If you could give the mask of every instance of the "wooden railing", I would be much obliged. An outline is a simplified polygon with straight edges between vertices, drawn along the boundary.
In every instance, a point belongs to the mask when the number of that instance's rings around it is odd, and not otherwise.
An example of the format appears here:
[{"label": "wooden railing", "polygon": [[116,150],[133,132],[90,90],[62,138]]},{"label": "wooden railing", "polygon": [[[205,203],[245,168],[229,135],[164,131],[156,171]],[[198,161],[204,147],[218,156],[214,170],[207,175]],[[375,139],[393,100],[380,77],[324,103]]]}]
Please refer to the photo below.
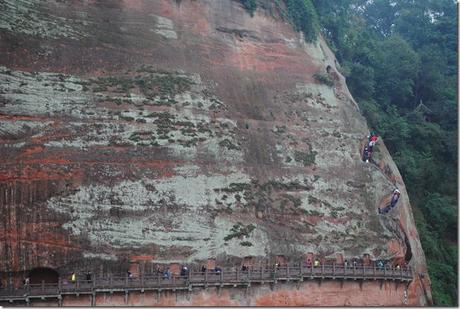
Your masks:
[{"label": "wooden railing", "polygon": [[375,266],[362,266],[348,267],[336,265],[323,265],[318,267],[296,266],[269,268],[250,268],[246,270],[238,270],[224,269],[220,272],[209,271],[203,272],[191,271],[185,276],[173,276],[165,279],[162,273],[157,274],[143,275],[133,278],[125,276],[112,276],[94,277],[90,280],[77,280],[74,284],[61,280],[57,283],[30,284],[21,288],[15,288],[7,287],[0,290],[0,301],[27,300],[31,298],[37,298],[54,297],[60,299],[65,295],[93,294],[107,292],[123,291],[127,292],[132,291],[159,290],[187,290],[193,287],[250,285],[254,283],[259,284],[292,281],[302,281],[310,279],[324,279],[337,280],[341,279],[362,280],[390,280],[404,282],[411,282],[413,277],[412,268],[379,268]]}]

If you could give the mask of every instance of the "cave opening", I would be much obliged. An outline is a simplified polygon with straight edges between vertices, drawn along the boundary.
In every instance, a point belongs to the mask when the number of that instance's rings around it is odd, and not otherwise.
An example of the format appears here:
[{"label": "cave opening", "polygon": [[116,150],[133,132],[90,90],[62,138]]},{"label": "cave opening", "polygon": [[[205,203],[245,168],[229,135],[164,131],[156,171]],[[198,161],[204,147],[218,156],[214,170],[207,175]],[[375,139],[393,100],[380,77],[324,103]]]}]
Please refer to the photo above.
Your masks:
[{"label": "cave opening", "polygon": [[409,263],[412,258],[412,254],[411,247],[409,240],[406,234],[404,232],[404,239],[406,247],[405,258],[406,263]]},{"label": "cave opening", "polygon": [[43,281],[46,283],[58,283],[59,277],[59,273],[55,270],[51,268],[45,267],[38,267],[33,269],[29,272],[28,276],[30,280],[30,284],[39,284]]}]

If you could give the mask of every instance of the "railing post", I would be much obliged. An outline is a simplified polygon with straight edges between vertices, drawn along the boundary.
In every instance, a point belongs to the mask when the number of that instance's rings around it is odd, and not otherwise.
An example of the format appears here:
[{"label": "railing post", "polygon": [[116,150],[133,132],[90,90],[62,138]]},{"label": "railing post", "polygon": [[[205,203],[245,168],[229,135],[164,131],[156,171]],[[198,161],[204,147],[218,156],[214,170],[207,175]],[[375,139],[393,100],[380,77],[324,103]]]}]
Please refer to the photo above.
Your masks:
[{"label": "railing post", "polygon": [[176,278],[174,274],[172,274],[172,285],[175,286],[175,278]]},{"label": "railing post", "polygon": [[189,269],[187,275],[187,279],[189,285],[191,281],[191,269]]},{"label": "railing post", "polygon": [[239,269],[237,269],[236,272],[236,281],[239,282]]},{"label": "railing post", "polygon": [[335,262],[333,262],[333,272],[332,273],[334,278],[335,276]]},{"label": "railing post", "polygon": [[251,271],[249,267],[248,266],[247,273],[247,277],[249,283],[251,280]]},{"label": "railing post", "polygon": [[324,264],[321,264],[321,276],[324,277]]},{"label": "railing post", "polygon": [[289,280],[290,276],[289,271],[289,267],[287,264],[286,269],[286,276]]},{"label": "railing post", "polygon": [[45,282],[43,279],[41,282],[41,289],[43,294],[44,294],[45,288]]},{"label": "railing post", "polygon": [[222,285],[223,283],[223,268],[220,273],[220,281]]},{"label": "railing post", "polygon": [[264,268],[265,267],[261,266],[260,271],[260,279],[263,280],[264,276],[263,277]]},{"label": "railing post", "polygon": [[58,294],[61,294],[62,285],[62,281],[60,276],[58,279]]},{"label": "railing post", "polygon": [[160,273],[157,272],[157,281],[159,287],[160,285]]},{"label": "railing post", "polygon": [[96,286],[96,279],[97,277],[95,272],[93,275],[92,287],[94,291],[95,288]]},{"label": "railing post", "polygon": [[402,281],[403,277],[402,267],[400,267],[400,274],[401,279]]},{"label": "railing post", "polygon": [[313,278],[313,272],[314,264],[310,265],[311,278],[312,276]]},{"label": "railing post", "polygon": [[386,270],[387,266],[385,264],[384,266],[384,278],[386,278]]},{"label": "railing post", "polygon": [[206,285],[207,285],[208,277],[208,271],[206,268],[205,273],[205,280],[204,280]]}]

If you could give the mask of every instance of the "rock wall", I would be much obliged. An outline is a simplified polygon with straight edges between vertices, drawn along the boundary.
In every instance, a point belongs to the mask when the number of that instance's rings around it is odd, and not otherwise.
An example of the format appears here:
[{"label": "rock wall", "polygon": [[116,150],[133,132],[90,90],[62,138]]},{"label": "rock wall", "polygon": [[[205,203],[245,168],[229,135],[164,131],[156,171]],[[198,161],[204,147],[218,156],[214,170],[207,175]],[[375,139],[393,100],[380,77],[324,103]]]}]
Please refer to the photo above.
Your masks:
[{"label": "rock wall", "polygon": [[[406,261],[420,273],[426,273],[426,265],[402,179],[383,142],[378,143],[375,165],[360,161],[360,146],[369,130],[348,90],[335,58],[321,37],[316,44],[307,44],[274,9],[259,9],[252,18],[236,0],[166,1],[117,0],[72,2],[23,0],[1,0],[0,5],[0,148],[0,184],[1,228],[0,267],[4,281],[11,272],[18,277],[35,267],[52,267],[65,276],[72,271],[125,272],[139,256],[148,257],[147,263],[198,263],[213,257],[220,264],[236,264],[244,258],[273,259],[279,255],[289,261],[299,261],[310,251],[322,257],[361,257],[366,253],[373,259],[388,259],[398,263]],[[429,280],[417,277],[408,290],[412,304],[424,304],[430,299]],[[396,184],[403,194],[398,206],[388,216],[379,216],[377,209]],[[316,72],[325,74],[328,66],[335,85],[324,85],[313,77]],[[267,305],[279,296],[268,296],[259,301],[252,297],[247,302]],[[401,304],[401,295],[383,300],[381,304]],[[318,293],[325,295],[331,291],[322,285]]]}]

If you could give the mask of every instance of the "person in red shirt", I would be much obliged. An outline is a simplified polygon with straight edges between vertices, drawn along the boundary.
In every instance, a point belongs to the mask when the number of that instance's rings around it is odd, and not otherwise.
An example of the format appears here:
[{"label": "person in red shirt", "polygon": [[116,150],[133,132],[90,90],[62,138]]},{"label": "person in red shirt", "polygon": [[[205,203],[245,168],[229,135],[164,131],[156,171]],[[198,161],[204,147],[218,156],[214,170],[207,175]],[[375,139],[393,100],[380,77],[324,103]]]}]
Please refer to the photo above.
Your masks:
[{"label": "person in red shirt", "polygon": [[373,130],[370,135],[371,136],[368,136],[369,141],[368,146],[371,152],[372,152],[373,148],[373,147],[376,143],[378,139],[378,136]]}]

